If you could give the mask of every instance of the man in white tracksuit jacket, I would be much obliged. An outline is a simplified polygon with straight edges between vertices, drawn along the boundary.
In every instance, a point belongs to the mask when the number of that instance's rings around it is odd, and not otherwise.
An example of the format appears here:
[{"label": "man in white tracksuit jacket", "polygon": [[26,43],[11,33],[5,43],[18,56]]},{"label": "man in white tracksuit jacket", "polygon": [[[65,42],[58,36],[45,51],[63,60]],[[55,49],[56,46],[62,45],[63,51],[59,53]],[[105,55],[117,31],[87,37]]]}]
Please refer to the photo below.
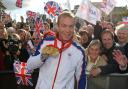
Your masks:
[{"label": "man in white tracksuit jacket", "polygon": [[[37,49],[34,56],[32,56],[28,59],[27,64],[28,69],[34,69],[39,68],[39,74],[38,81],[36,87],[36,89],[74,89],[75,77],[77,81],[77,89],[86,89],[87,85],[85,70],[86,64],[86,60],[84,51],[77,43],[73,41],[74,30],[75,24],[74,17],[71,13],[67,12],[63,12],[58,18],[58,24],[57,37],[49,37],[42,40],[37,48]],[[60,52],[58,56],[54,57],[50,56],[46,59],[41,55],[42,49],[48,45],[56,45],[60,50]]]}]

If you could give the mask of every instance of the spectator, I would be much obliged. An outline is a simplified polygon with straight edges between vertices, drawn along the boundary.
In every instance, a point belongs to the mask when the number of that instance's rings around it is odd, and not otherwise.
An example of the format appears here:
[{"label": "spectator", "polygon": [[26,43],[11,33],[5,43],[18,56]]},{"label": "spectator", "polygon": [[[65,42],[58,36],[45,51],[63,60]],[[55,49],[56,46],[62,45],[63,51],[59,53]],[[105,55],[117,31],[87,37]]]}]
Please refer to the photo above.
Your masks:
[{"label": "spectator", "polygon": [[7,42],[8,36],[6,29],[5,30],[4,25],[0,20],[0,58],[1,56],[0,63],[0,71],[4,70],[5,68],[4,62],[5,56],[5,50],[6,52],[5,43]]},{"label": "spectator", "polygon": [[115,32],[116,33],[119,45],[122,47],[127,58],[128,58],[128,25],[126,24],[122,24],[118,26],[117,25]]},{"label": "spectator", "polygon": [[[17,32],[20,37],[20,42],[21,42],[21,45],[23,45],[21,46],[21,50],[22,52],[21,52],[22,56],[21,57],[22,57],[22,60],[27,61],[28,58],[29,58],[29,53],[28,54],[27,47],[28,47],[28,41],[30,40],[27,38],[28,36],[27,36],[27,32],[24,30],[23,29],[19,29]],[[22,57],[23,56],[23,57]]]},{"label": "spectator", "polygon": [[87,48],[87,47],[91,41],[92,39],[89,35],[87,31],[86,30],[82,30],[82,27],[79,31],[80,36],[80,40],[79,41],[81,45],[85,48]]},{"label": "spectator", "polygon": [[53,32],[50,28],[50,24],[48,23],[44,23],[44,31],[43,32],[44,38],[51,36],[56,36],[55,32]]},{"label": "spectator", "polygon": [[24,25],[25,25],[24,18],[23,16],[20,16],[21,21],[20,24],[20,29],[23,29]]},{"label": "spectator", "polygon": [[86,52],[88,62],[87,60],[87,66],[86,71],[87,69],[86,73],[87,71],[88,75],[93,68],[97,68],[97,67],[106,65],[107,63],[101,55],[101,44],[99,40],[92,40],[87,48],[85,52]]},{"label": "spectator", "polygon": [[[120,52],[119,51],[115,52],[114,53],[114,54],[116,58],[117,59],[119,60],[115,60],[119,63],[117,64],[120,64],[120,69],[123,70],[123,73],[128,72],[127,64],[128,56],[128,25],[126,24],[120,24],[122,25],[118,25],[116,28],[115,33],[116,33],[119,45],[123,48],[124,54],[124,55]],[[122,57],[123,55],[123,59]]]},{"label": "spectator", "polygon": [[100,22],[97,22],[95,26],[94,27],[94,39],[102,39],[100,37],[103,30],[101,24],[100,26]]},{"label": "spectator", "polygon": [[40,35],[41,37],[40,37],[39,37],[37,32],[34,32],[32,36],[31,40],[28,41],[28,48],[27,49],[29,54],[32,55],[36,52],[35,51],[37,48],[40,42],[43,38],[40,38],[42,37],[42,35],[41,33]]},{"label": "spectator", "polygon": [[49,22],[50,28],[51,30],[53,27],[53,23],[51,19],[47,19],[48,20],[46,20],[48,24]]},{"label": "spectator", "polygon": [[113,33],[114,39],[116,43],[117,41],[117,37],[115,33],[115,28],[113,23],[109,22],[108,21],[107,26],[106,30],[107,30]]},{"label": "spectator", "polygon": [[102,32],[101,37],[103,48],[103,49],[102,55],[106,56],[107,60],[108,58],[107,62],[107,65],[98,67],[98,68],[92,70],[91,72],[92,76],[96,76],[100,74],[102,75],[103,74],[118,73],[120,72],[119,67],[117,66],[119,66],[117,62],[114,60],[113,51],[116,50],[121,50],[121,48],[115,43],[113,35],[110,31],[106,31],[106,30]]},{"label": "spectator", "polygon": [[81,27],[84,29],[82,30],[86,30],[89,35],[93,40],[94,36],[94,27],[92,25],[89,25]]},{"label": "spectator", "polygon": [[102,26],[103,31],[107,29],[108,23],[107,21],[102,21],[100,25]]}]

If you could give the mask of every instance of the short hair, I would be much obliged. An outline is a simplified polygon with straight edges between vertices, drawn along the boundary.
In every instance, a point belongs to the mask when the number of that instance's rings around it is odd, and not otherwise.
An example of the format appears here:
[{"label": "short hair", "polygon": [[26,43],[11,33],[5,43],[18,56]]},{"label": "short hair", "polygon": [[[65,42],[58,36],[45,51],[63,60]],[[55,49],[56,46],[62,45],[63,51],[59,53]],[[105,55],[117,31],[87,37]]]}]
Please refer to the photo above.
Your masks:
[{"label": "short hair", "polygon": [[89,48],[94,45],[98,45],[101,50],[101,44],[100,40],[96,39],[94,40],[92,40],[88,46],[88,48]]},{"label": "short hair", "polygon": [[92,46],[99,46],[100,52],[101,54],[101,48],[102,46],[100,40],[96,39],[94,40],[92,40],[88,46],[87,49],[86,53],[87,52],[88,55],[88,49]]},{"label": "short hair", "polygon": [[80,29],[79,31],[79,35],[82,36],[86,34],[88,35],[86,36],[89,36],[88,32],[86,30]]},{"label": "short hair", "polygon": [[62,12],[58,17],[57,24],[59,25],[61,17],[62,18],[69,17],[75,19],[75,15],[74,17],[73,13],[66,11]]},{"label": "short hair", "polygon": [[50,29],[50,24],[47,22],[42,23],[45,25]]},{"label": "short hair", "polygon": [[117,36],[117,32],[120,30],[128,30],[128,24],[121,24],[117,26],[116,25],[115,33]]},{"label": "short hair", "polygon": [[18,29],[17,31],[17,35],[18,34],[24,33],[27,34],[26,30],[22,29]]},{"label": "short hair", "polygon": [[13,33],[10,35],[11,39],[12,39],[16,41],[19,41],[20,40],[20,36],[16,33]]},{"label": "short hair", "polygon": [[113,28],[114,26],[114,24],[112,22],[108,22],[107,24],[112,26]]},{"label": "short hair", "polygon": [[102,36],[105,34],[110,34],[113,40],[114,40],[114,35],[111,31],[105,30],[101,33],[101,39],[102,41]]}]

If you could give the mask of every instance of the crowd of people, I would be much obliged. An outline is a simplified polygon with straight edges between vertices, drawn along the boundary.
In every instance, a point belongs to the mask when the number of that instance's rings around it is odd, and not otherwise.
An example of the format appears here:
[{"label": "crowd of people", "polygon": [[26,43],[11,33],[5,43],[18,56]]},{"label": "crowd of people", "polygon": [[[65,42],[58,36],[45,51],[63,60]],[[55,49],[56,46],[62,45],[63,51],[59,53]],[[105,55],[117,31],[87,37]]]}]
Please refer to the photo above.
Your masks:
[{"label": "crowd of people", "polygon": [[[40,36],[36,30],[35,24],[32,18],[27,18],[26,23],[21,15],[21,22],[17,22],[13,21],[9,15],[6,15],[2,21],[0,21],[0,58],[1,56],[0,65],[0,71],[6,71],[13,70],[13,64],[16,59],[22,62],[27,62],[27,68],[33,70],[39,67],[39,75],[36,87],[36,89],[74,89],[74,80],[76,79],[78,89],[87,89],[87,75],[92,77],[96,77],[100,75],[115,73],[128,73],[128,24],[113,24],[112,22],[104,21],[99,22],[95,25],[87,23],[88,24],[81,25],[76,22],[75,17],[71,13],[67,12],[63,12],[58,18],[56,24],[56,28],[54,28],[53,23],[50,19],[43,21],[42,27],[40,31]],[[51,46],[57,49],[55,52],[57,54],[54,57],[53,54],[43,54],[42,50],[47,46]],[[11,86],[3,86],[3,89],[10,89]],[[5,77],[1,84],[6,83],[12,81],[5,81]],[[12,84],[13,89],[15,85]],[[47,50],[48,51],[51,49]]]}]

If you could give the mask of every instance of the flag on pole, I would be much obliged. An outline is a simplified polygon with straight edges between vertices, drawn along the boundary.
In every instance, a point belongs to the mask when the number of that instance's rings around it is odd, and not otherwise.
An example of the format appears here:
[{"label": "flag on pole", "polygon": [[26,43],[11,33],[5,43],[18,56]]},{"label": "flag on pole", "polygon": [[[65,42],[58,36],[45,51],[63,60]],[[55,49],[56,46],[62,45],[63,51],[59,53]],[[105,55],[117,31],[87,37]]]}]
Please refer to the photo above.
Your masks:
[{"label": "flag on pole", "polygon": [[76,16],[85,20],[93,24],[96,24],[96,22],[101,20],[101,11],[93,5],[92,4],[91,2],[87,0],[83,0],[81,4],[76,13]]},{"label": "flag on pole", "polygon": [[15,61],[13,65],[14,65],[14,70],[17,82],[18,85],[24,85],[29,86],[33,86],[31,73],[33,72],[31,71],[26,68],[27,66],[28,65],[24,62]]},{"label": "flag on pole", "polygon": [[48,1],[45,6],[44,9],[52,18],[59,15],[62,11],[62,9],[59,5],[59,4],[53,1]]},{"label": "flag on pole", "polygon": [[116,4],[116,1],[114,0],[102,0],[104,1],[100,3],[100,9],[105,13],[108,15],[114,8]]},{"label": "flag on pole", "polygon": [[37,34],[38,32],[38,36],[40,39],[40,31],[42,27],[43,23],[42,25],[42,18],[37,18],[36,21],[35,25],[36,29]]},{"label": "flag on pole", "polygon": [[16,6],[20,8],[22,8],[22,0],[17,0],[16,2]]},{"label": "flag on pole", "polygon": [[32,11],[27,11],[26,13],[27,17],[33,18],[36,19],[37,13]]}]

